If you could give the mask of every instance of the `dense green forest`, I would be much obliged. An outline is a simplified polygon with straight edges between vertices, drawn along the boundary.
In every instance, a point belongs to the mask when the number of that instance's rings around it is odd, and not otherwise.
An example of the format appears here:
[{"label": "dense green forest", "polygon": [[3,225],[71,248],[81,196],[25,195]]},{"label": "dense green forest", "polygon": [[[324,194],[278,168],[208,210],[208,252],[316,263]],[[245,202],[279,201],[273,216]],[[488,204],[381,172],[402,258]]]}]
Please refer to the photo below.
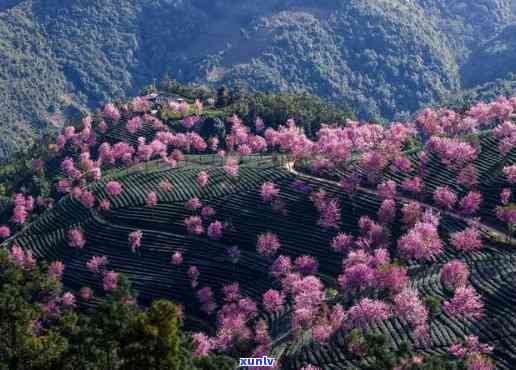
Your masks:
[{"label": "dense green forest", "polygon": [[[425,104],[439,104],[460,92],[462,87],[474,88],[478,84],[506,77],[515,64],[511,62],[511,28],[504,29],[514,18],[510,0],[486,0],[473,2],[446,0],[353,0],[344,2],[335,0],[285,0],[245,1],[163,0],[156,1],[100,0],[87,1],[19,0],[3,2],[0,8],[0,79],[1,119],[0,156],[4,156],[49,128],[62,125],[65,118],[76,117],[81,108],[91,108],[100,103],[134,94],[150,81],[169,75],[183,83],[196,83],[215,89],[224,84],[231,86],[242,84],[253,90],[306,92],[347,105],[362,119],[389,119],[406,116]],[[489,72],[478,73],[477,64]]]}]

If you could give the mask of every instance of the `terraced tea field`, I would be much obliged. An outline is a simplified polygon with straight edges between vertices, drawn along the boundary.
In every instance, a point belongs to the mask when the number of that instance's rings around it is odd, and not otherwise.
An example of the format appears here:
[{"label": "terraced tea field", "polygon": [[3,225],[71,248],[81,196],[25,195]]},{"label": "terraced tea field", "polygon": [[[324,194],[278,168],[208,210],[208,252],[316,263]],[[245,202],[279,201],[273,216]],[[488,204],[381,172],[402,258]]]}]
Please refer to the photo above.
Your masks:
[{"label": "terraced tea field", "polygon": [[[229,177],[214,156],[189,160],[176,168],[150,163],[136,169],[114,170],[102,181],[91,186],[99,200],[109,198],[112,210],[104,214],[84,206],[67,195],[35,222],[16,235],[16,241],[23,247],[32,250],[36,257],[49,261],[62,260],[66,265],[63,279],[67,288],[77,291],[83,286],[91,286],[101,293],[103,284],[86,267],[86,262],[94,255],[106,255],[109,261],[109,268],[128,276],[143,303],[165,296],[187,307],[187,325],[189,329],[213,331],[215,318],[202,313],[187,274],[188,267],[194,265],[200,269],[199,287],[208,286],[213,288],[216,300],[221,300],[220,288],[225,284],[239,282],[242,293],[259,302],[262,295],[274,283],[268,273],[270,261],[256,252],[256,236],[267,231],[276,232],[282,244],[279,253],[295,257],[308,254],[318,259],[320,276],[330,284],[337,285],[333,278],[341,272],[341,257],[328,246],[338,230],[326,231],[317,226],[318,213],[306,194],[291,187],[293,180],[302,180],[314,190],[323,189],[331,196],[340,199],[342,211],[340,229],[356,235],[358,218],[363,215],[375,216],[381,201],[371,191],[358,191],[351,201],[336,184],[321,178],[290,172],[266,160],[246,162],[240,167],[238,179]],[[512,369],[516,360],[516,251],[506,244],[486,237],[483,250],[462,256],[448,245],[449,233],[466,228],[464,221],[447,213],[441,220],[439,231],[446,246],[446,252],[431,264],[410,263],[410,275],[423,297],[446,297],[439,279],[440,266],[449,260],[459,258],[466,262],[471,272],[471,283],[482,296],[486,307],[486,320],[456,322],[442,312],[430,321],[430,346],[421,350],[426,353],[443,353],[448,346],[470,333],[478,335],[481,340],[495,345],[494,357],[500,369]],[[328,346],[300,342],[288,343],[283,339],[288,329],[288,311],[282,315],[261,314],[269,323],[271,335],[274,341],[273,354],[284,356],[284,368],[294,370],[310,363],[325,369],[339,369],[356,366],[347,356],[342,347],[343,332],[337,333]],[[497,227],[492,211],[501,187],[507,186],[499,173],[501,160],[491,139],[485,137],[482,141],[483,150],[476,162],[480,172],[481,189],[486,201],[481,213]],[[182,221],[192,213],[185,209],[184,203],[195,196],[217,212],[213,218],[227,223],[222,240],[214,241],[204,236],[189,236]],[[405,339],[417,346],[412,337],[410,328],[397,318],[374,325],[373,329],[392,338],[396,347]],[[430,164],[425,182],[430,189],[444,183],[463,191],[454,181],[455,175],[446,172],[434,159]],[[273,181],[280,189],[280,199],[284,202],[283,213],[262,202],[258,190],[265,181]],[[83,250],[77,251],[67,246],[66,231],[76,227],[83,228],[87,242]],[[142,247],[134,254],[128,244],[128,234],[138,229],[143,231]],[[117,179],[124,189],[121,195],[112,198],[104,191],[104,183],[111,179]],[[237,245],[242,253],[237,263],[231,263],[226,248]],[[200,188],[197,184],[197,173],[206,170],[210,177],[208,187]],[[158,204],[153,207],[146,206],[146,195],[150,190],[158,193]],[[184,262],[179,267],[170,263],[171,255],[176,251],[183,252]],[[174,187],[168,192],[160,190],[159,183],[164,180],[170,181]],[[399,226],[393,228],[392,240],[396,240],[402,231]],[[401,182],[401,177],[388,172],[387,176]],[[516,153],[512,152],[507,162],[516,161]]]}]

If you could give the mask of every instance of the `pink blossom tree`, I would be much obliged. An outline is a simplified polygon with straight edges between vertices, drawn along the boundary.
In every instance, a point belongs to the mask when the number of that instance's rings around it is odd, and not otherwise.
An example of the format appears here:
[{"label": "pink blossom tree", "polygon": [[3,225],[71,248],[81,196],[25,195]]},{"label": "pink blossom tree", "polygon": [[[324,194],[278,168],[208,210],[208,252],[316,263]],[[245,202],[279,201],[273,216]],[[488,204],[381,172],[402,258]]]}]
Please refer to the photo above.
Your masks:
[{"label": "pink blossom tree", "polygon": [[218,221],[211,222],[207,229],[207,234],[210,239],[214,240],[218,240],[222,239],[223,235],[223,227],[224,229],[222,222]]},{"label": "pink blossom tree", "polygon": [[150,192],[148,192],[146,198],[146,203],[148,207],[153,207],[157,205],[158,201],[158,197],[156,193],[157,192],[152,191]]},{"label": "pink blossom tree", "polygon": [[86,242],[82,229],[75,228],[68,231],[68,245],[73,248],[77,249],[81,249],[85,246]]},{"label": "pink blossom tree", "polygon": [[439,207],[447,210],[451,210],[457,202],[457,195],[453,192],[446,186],[442,186],[436,188],[433,194],[433,198],[436,203]]},{"label": "pink blossom tree", "polygon": [[460,213],[466,216],[470,216],[475,214],[479,209],[482,202],[482,197],[481,193],[474,191],[469,191],[459,202],[459,207]]},{"label": "pink blossom tree", "polygon": [[457,288],[466,286],[468,282],[469,275],[469,271],[466,265],[462,262],[458,260],[452,260],[444,265],[441,269],[440,274],[440,280],[443,285],[448,289],[452,291],[456,290]]},{"label": "pink blossom tree", "polygon": [[143,235],[143,233],[141,230],[137,230],[130,233],[128,238],[129,240],[129,244],[133,253],[137,251],[136,250],[140,248]]},{"label": "pink blossom tree", "polygon": [[390,307],[385,302],[368,298],[364,298],[357,303],[357,304],[353,306],[346,312],[345,325],[348,328],[365,328],[369,324],[376,321],[386,320],[393,315]]},{"label": "pink blossom tree", "polygon": [[277,235],[271,232],[267,232],[258,236],[257,245],[257,249],[260,255],[267,257],[274,256],[277,252],[281,245],[281,244]]},{"label": "pink blossom tree", "polygon": [[197,181],[200,187],[204,187],[208,184],[209,178],[208,172],[202,171],[198,173],[197,177]]},{"label": "pink blossom tree", "polygon": [[472,226],[465,229],[462,231],[453,233],[452,232],[450,242],[457,250],[468,253],[474,251],[480,250],[482,247],[482,243],[480,231],[475,227]]},{"label": "pink blossom tree", "polygon": [[269,289],[268,291],[263,294],[263,305],[266,311],[270,313],[278,312],[282,310],[285,300],[284,294],[278,291],[273,289]]},{"label": "pink blossom tree", "polygon": [[86,264],[87,269],[92,273],[97,274],[97,273],[101,273],[104,268],[108,263],[108,260],[106,256],[93,256]]},{"label": "pink blossom tree", "polygon": [[119,182],[115,181],[110,181],[106,184],[105,188],[108,194],[112,196],[117,196],[121,194],[122,190],[122,186]]},{"label": "pink blossom tree", "polygon": [[267,182],[263,184],[262,184],[260,192],[261,197],[263,202],[266,203],[271,202],[276,199],[279,193],[279,188],[272,182]]},{"label": "pink blossom tree", "polygon": [[516,183],[516,165],[512,165],[510,166],[506,166],[503,168],[503,172],[509,182],[509,183],[514,184]]},{"label": "pink blossom tree", "polygon": [[422,260],[431,261],[435,260],[437,256],[443,253],[443,246],[435,225],[428,223],[423,223],[419,222],[412,229],[398,240],[398,250],[401,257],[407,260]]},{"label": "pink blossom tree", "polygon": [[473,287],[468,286],[464,287],[458,287],[455,291],[454,295],[451,300],[445,301],[443,305],[443,308],[446,313],[452,317],[457,318],[462,318],[481,319],[484,315],[484,306],[480,297],[474,289]]},{"label": "pink blossom tree", "polygon": [[183,260],[183,256],[181,252],[180,251],[176,251],[172,256],[171,261],[172,264],[177,266],[181,264],[182,264]]},{"label": "pink blossom tree", "polygon": [[106,292],[110,292],[116,289],[118,285],[118,280],[119,274],[114,271],[109,271],[104,274],[103,281],[103,288]]}]

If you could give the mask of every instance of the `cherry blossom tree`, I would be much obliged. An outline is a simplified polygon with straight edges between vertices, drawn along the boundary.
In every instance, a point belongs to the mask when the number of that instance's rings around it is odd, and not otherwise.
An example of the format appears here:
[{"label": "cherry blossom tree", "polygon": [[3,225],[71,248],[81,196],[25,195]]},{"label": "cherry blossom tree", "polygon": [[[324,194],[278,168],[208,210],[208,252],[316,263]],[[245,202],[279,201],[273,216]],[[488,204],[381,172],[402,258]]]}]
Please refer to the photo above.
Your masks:
[{"label": "cherry blossom tree", "polygon": [[418,222],[412,229],[398,240],[398,249],[401,257],[407,260],[418,260],[431,261],[435,260],[437,256],[443,253],[443,246],[438,233],[436,226],[430,223],[426,223]]},{"label": "cherry blossom tree", "polygon": [[122,186],[119,182],[115,181],[111,181],[106,184],[105,188],[108,194],[109,194],[112,196],[117,196],[121,194],[122,190]]},{"label": "cherry blossom tree", "polygon": [[118,275],[119,274],[114,271],[109,271],[104,274],[103,281],[103,289],[108,292],[112,291],[116,289],[118,285]]},{"label": "cherry blossom tree", "polygon": [[458,250],[466,253],[479,250],[482,248],[482,243],[480,231],[475,227],[471,226],[459,232],[452,233],[450,241],[453,246]]},{"label": "cherry blossom tree", "polygon": [[129,244],[133,253],[138,249],[139,249],[141,245],[141,241],[143,236],[143,232],[141,230],[137,230],[132,232],[129,234]]},{"label": "cherry blossom tree", "polygon": [[204,187],[208,184],[209,178],[209,176],[207,172],[206,171],[202,171],[198,173],[197,177],[197,181],[200,187]]},{"label": "cherry blossom tree", "polygon": [[446,186],[442,186],[436,188],[433,194],[433,198],[436,203],[439,207],[447,210],[451,210],[457,202],[457,195],[453,192]]},{"label": "cherry blossom tree", "polygon": [[474,191],[469,191],[459,202],[459,207],[460,213],[466,216],[471,216],[475,214],[479,209],[482,202],[482,197],[481,193]]},{"label": "cherry blossom tree", "polygon": [[452,317],[459,318],[481,319],[484,315],[484,306],[479,295],[477,293],[474,288],[470,286],[458,287],[455,291],[454,296],[449,300],[444,302],[443,308],[446,313]]},{"label": "cherry blossom tree", "polygon": [[263,202],[266,203],[271,202],[276,199],[279,193],[279,188],[272,182],[267,182],[263,184],[262,184],[260,192],[261,197]]},{"label": "cherry blossom tree", "polygon": [[509,183],[514,184],[516,183],[516,165],[512,165],[510,166],[506,166],[503,168],[503,172],[509,182]]},{"label": "cherry blossom tree", "polygon": [[258,236],[257,245],[257,250],[261,256],[269,257],[274,256],[277,252],[281,245],[281,244],[277,235],[271,232],[267,232]]},{"label": "cherry blossom tree", "polygon": [[458,260],[452,260],[444,265],[441,269],[440,274],[440,280],[443,285],[448,289],[452,291],[456,290],[457,288],[466,286],[468,282],[469,275],[469,271],[467,266],[462,262]]},{"label": "cherry blossom tree", "polygon": [[73,248],[77,249],[81,249],[85,246],[86,242],[83,232],[81,229],[76,228],[68,231],[67,236],[68,234],[68,245]]}]

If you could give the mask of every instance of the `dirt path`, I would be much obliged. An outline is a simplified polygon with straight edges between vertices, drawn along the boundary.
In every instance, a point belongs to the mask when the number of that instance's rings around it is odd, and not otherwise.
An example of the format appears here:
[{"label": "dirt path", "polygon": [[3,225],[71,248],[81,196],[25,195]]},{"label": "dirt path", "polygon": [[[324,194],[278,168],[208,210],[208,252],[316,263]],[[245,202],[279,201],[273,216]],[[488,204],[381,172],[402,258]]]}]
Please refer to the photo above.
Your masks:
[{"label": "dirt path", "polygon": [[[473,221],[473,217],[466,217],[459,214],[457,212],[441,210],[430,204],[408,197],[398,195],[394,198],[398,201],[405,202],[416,201],[427,209],[430,209],[435,212],[439,212],[441,215],[445,215],[459,220],[467,224]],[[509,241],[506,234],[493,227],[481,222],[477,224],[479,229],[485,236],[494,241],[501,241],[512,246],[516,246],[516,240],[512,236]],[[283,165],[286,170],[295,175],[301,177],[309,178],[313,180],[320,181],[336,186],[341,186],[338,182],[322,178],[299,172],[295,168],[295,162],[288,162]],[[359,185],[358,190],[374,196],[378,197],[377,191],[360,186]]]}]

